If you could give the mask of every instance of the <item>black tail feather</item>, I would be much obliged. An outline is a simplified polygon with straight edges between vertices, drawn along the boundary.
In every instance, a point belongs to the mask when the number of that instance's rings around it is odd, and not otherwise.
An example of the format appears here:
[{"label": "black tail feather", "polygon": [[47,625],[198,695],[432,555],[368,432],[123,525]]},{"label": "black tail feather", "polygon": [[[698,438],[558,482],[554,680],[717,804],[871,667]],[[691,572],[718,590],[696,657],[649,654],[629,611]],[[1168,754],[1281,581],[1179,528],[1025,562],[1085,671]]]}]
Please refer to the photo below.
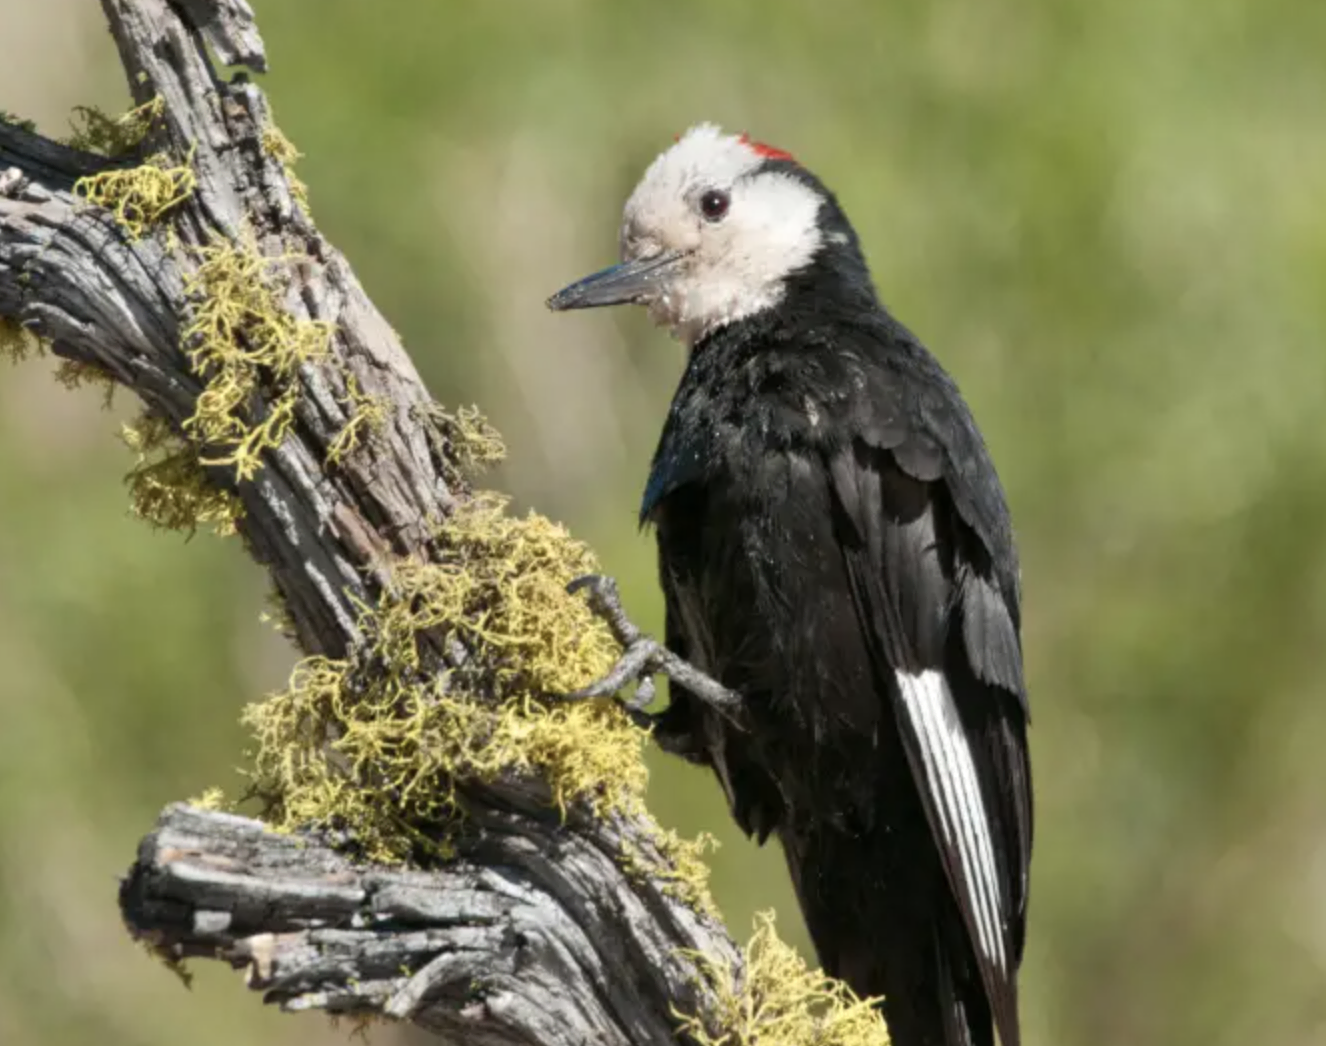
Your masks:
[{"label": "black tail feather", "polygon": [[[891,831],[854,834],[822,829],[783,837],[788,863],[810,933],[823,969],[847,982],[859,996],[883,996],[883,1011],[894,1046],[995,1046],[995,1021],[963,921],[929,841],[928,830],[918,806],[913,836],[906,821],[893,823]],[[1017,1037],[1016,1006],[1003,1023]],[[1000,1046],[1020,1046],[1016,1038]]]}]

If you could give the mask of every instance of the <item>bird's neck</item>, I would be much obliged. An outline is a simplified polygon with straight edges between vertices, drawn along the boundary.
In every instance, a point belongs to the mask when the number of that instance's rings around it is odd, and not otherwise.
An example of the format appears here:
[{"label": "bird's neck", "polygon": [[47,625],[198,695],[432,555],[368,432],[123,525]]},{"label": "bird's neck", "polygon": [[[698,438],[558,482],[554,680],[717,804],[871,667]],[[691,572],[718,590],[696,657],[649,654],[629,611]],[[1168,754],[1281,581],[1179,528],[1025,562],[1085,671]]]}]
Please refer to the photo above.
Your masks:
[{"label": "bird's neck", "polygon": [[683,329],[674,328],[674,334],[686,345],[688,357],[704,352],[717,343],[777,342],[796,343],[814,333],[816,342],[835,328],[848,328],[856,325],[864,315],[884,312],[867,272],[862,268],[815,264],[789,277],[772,303],[762,309],[734,319],[725,317],[707,324]]}]

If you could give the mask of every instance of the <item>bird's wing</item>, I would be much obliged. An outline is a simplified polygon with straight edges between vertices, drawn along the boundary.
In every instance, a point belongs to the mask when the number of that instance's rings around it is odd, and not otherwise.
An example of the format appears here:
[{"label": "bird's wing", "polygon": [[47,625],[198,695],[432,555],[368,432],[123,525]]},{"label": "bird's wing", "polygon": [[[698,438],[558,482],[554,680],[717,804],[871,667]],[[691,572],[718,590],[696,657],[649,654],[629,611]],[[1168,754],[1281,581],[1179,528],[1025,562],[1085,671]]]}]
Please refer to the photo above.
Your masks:
[{"label": "bird's wing", "polygon": [[964,472],[953,467],[951,453],[921,427],[881,442],[859,438],[833,452],[828,460],[852,594],[877,668],[891,693],[904,745],[1004,1046],[1018,1044],[1015,977],[1023,939],[1031,829],[1030,783],[1025,744],[1025,714],[1015,592],[1005,592],[997,565],[1009,550],[991,549],[958,508],[958,496],[980,501],[980,492],[966,488]]}]

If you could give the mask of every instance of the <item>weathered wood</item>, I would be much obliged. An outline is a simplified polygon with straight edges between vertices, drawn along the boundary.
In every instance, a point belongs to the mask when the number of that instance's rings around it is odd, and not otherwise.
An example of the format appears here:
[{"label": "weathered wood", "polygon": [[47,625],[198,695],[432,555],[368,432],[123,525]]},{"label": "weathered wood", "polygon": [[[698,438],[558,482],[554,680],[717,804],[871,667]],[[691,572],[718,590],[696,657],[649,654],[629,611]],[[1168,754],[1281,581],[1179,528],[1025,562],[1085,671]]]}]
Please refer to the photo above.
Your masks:
[{"label": "weathered wood", "polygon": [[648,884],[631,882],[616,863],[623,842],[648,846],[627,821],[570,829],[536,813],[476,807],[468,855],[428,872],[357,865],[317,840],[272,833],[253,820],[181,806],[166,809],[155,831],[142,842],[137,863],[121,890],[121,905],[137,933],[174,956],[216,958],[247,969],[249,986],[290,1010],[322,1009],[335,1013],[377,1013],[405,1019],[464,1043],[648,1043],[673,1041],[672,1007],[695,1013],[705,1006],[693,963],[681,949],[726,948],[717,930]]},{"label": "weathered wood", "polygon": [[[340,657],[358,643],[354,599],[372,601],[382,583],[385,554],[429,556],[430,534],[467,493],[447,480],[456,474],[445,435],[426,422],[432,402],[393,330],[368,299],[349,266],[298,205],[286,171],[264,135],[271,126],[265,97],[243,74],[222,80],[212,68],[208,46],[225,62],[265,69],[263,44],[245,0],[102,0],[136,103],[162,98],[165,108],[140,152],[187,159],[197,177],[197,190],[169,216],[172,235],[131,239],[112,217],[73,194],[77,177],[123,165],[0,123],[0,315],[39,334],[58,357],[102,367],[177,428],[195,412],[200,385],[180,345],[189,287],[202,247],[227,241],[298,262],[286,307],[295,318],[332,326],[330,360],[304,365],[295,427],[251,481],[238,482],[232,468],[214,468],[210,478],[242,500],[245,546],[272,572],[303,650]],[[250,820],[175,805],[142,844],[121,896],[127,925],[169,955],[220,958],[248,969],[250,986],[289,1009],[387,1014],[469,1043],[645,1043],[672,1040],[676,1009],[703,1013],[709,1003],[687,949],[738,962],[725,930],[620,864],[625,849],[648,855],[653,845],[642,825],[622,816],[604,822],[574,813],[564,824],[533,781],[470,790],[456,860],[425,872],[353,864],[323,839],[275,834]],[[347,376],[388,406],[386,425],[364,450],[329,468],[327,449],[348,420]]]}]

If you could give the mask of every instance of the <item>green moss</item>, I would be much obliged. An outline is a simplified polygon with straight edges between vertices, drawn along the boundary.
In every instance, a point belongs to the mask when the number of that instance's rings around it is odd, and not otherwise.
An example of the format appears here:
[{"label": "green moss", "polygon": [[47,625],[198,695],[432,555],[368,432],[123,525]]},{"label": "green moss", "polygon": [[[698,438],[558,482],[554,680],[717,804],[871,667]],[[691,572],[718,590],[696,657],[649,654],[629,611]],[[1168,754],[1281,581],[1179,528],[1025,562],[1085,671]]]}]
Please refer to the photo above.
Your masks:
[{"label": "green moss", "polygon": [[[201,264],[186,286],[195,301],[192,319],[181,334],[193,369],[207,384],[199,397],[195,414],[185,422],[185,433],[199,443],[224,449],[220,456],[207,459],[206,464],[233,466],[238,480],[251,479],[261,466],[262,451],[279,446],[291,428],[300,391],[298,369],[306,363],[326,357],[333,327],[327,323],[295,319],[285,310],[272,271],[277,263],[252,251],[227,244],[201,249]],[[252,408],[260,391],[266,399],[265,415],[259,420],[252,419]]]},{"label": "green moss", "polygon": [[122,425],[121,438],[137,455],[137,464],[126,476],[132,513],[157,528],[181,531],[191,535],[201,526],[209,526],[219,537],[236,534],[238,520],[243,516],[242,503],[234,495],[211,482],[201,464],[196,449],[176,436],[164,419],[144,413],[134,423]]},{"label": "green moss", "polygon": [[[53,375],[56,381],[67,389],[74,390],[86,387],[96,388],[104,394],[105,405],[109,407],[116,382],[110,372],[96,363],[64,359],[58,362]],[[45,356],[46,346],[43,341],[10,319],[0,316],[0,357],[7,358],[17,364],[35,356]]]},{"label": "green moss", "polygon": [[57,382],[71,391],[91,387],[103,392],[104,407],[110,408],[117,384],[113,376],[109,371],[95,363],[83,361],[66,359],[60,361],[56,368],[54,376]]},{"label": "green moss", "polygon": [[137,936],[138,942],[151,958],[159,962],[176,977],[187,990],[192,988],[193,976],[186,966],[185,960],[173,946],[164,943],[158,935],[150,933]]},{"label": "green moss", "polygon": [[[58,383],[71,390],[93,386],[103,392],[108,407],[116,384],[110,372],[96,363],[64,359],[58,362],[54,372],[54,377]],[[15,363],[20,363],[33,356],[45,355],[46,347],[42,341],[15,321],[0,315],[0,357],[6,357]]]},{"label": "green moss", "polygon": [[299,665],[286,691],[248,709],[245,718],[257,738],[255,791],[269,801],[268,818],[281,830],[312,824],[336,825],[350,830],[367,857],[386,862],[406,860],[420,853],[444,854],[447,825],[457,816],[455,785],[466,780],[491,780],[504,773],[538,773],[548,779],[559,806],[584,799],[597,809],[609,809],[620,793],[632,788],[639,763],[630,757],[638,743],[626,718],[608,704],[548,706],[531,699],[494,708],[444,692],[442,685],[405,687],[381,680],[362,687],[363,676],[346,663],[312,659]]},{"label": "green moss", "polygon": [[710,1023],[691,1015],[678,1014],[681,1033],[701,1046],[888,1046],[889,1037],[875,999],[860,999],[847,985],[817,970],[808,969],[796,951],[777,937],[771,912],[756,917],[756,929],[746,949],[742,974],[702,953],[690,953],[701,969],[717,1001]]},{"label": "green moss", "polygon": [[297,639],[297,632],[287,604],[284,598],[277,587],[273,585],[264,598],[266,609],[260,613],[259,619],[262,623],[270,625],[278,632],[293,642]]},{"label": "green moss", "polygon": [[[329,1021],[332,1027],[338,1031],[346,1029],[349,1037],[365,1043],[369,1042],[369,1033],[374,1028],[395,1023],[395,1021],[379,1012],[364,1012],[351,1014],[337,1013],[329,1014]],[[408,972],[403,970],[403,975]]]},{"label": "green moss", "polygon": [[[233,494],[216,486],[206,474],[195,447],[179,437],[162,417],[145,412],[132,422],[121,425],[120,439],[136,454],[136,463],[124,478],[130,493],[130,511],[155,527],[179,531],[192,535],[201,526],[209,527],[220,536],[232,536],[243,513],[242,503]],[[117,384],[109,371],[92,362],[61,360],[55,370],[55,379],[70,390],[91,387],[102,390],[108,407]],[[19,360],[41,350],[41,343],[10,322],[0,318],[0,354]]]},{"label": "green moss", "polygon": [[128,155],[143,142],[155,122],[165,111],[164,100],[158,97],[115,118],[95,106],[75,106],[71,119],[71,133],[65,142],[72,147],[98,153],[113,158]]},{"label": "green moss", "polygon": [[30,357],[42,353],[40,342],[19,324],[7,317],[0,316],[0,357],[5,357],[16,363],[22,362]]},{"label": "green moss", "polygon": [[0,123],[5,123],[18,128],[29,133],[35,133],[37,128],[35,122],[29,119],[21,118],[14,114],[0,108]]}]

